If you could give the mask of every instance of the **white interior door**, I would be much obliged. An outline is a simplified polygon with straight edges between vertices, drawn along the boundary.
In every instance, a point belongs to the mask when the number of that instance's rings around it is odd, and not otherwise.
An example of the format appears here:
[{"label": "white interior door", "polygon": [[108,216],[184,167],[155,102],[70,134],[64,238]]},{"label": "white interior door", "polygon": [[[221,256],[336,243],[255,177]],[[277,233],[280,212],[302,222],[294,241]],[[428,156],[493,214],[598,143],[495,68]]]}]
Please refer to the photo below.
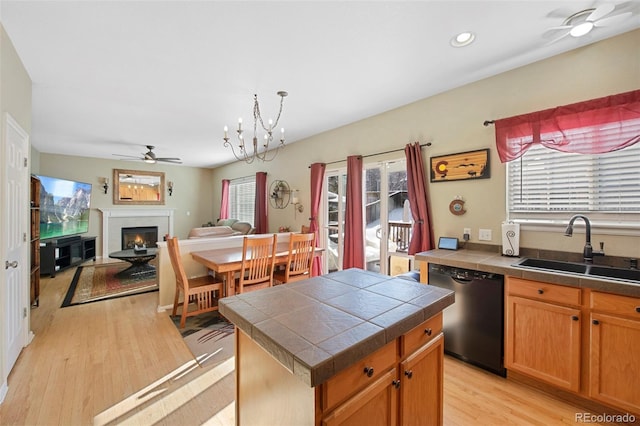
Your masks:
[{"label": "white interior door", "polygon": [[2,333],[3,338],[2,345],[5,363],[3,371],[8,375],[28,339],[28,320],[29,298],[27,234],[28,198],[29,194],[27,158],[28,160],[28,135],[9,114],[5,114],[4,200],[2,225],[5,238],[4,245],[5,258],[4,262],[5,284],[3,314],[4,329]]}]

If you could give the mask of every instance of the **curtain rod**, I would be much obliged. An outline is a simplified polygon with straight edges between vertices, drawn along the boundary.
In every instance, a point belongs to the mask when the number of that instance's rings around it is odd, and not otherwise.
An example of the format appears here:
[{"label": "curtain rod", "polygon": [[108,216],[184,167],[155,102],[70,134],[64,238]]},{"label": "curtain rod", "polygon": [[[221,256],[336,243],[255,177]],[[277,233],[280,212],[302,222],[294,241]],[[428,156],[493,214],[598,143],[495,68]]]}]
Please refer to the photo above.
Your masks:
[{"label": "curtain rod", "polygon": [[494,124],[495,122],[495,120],[485,120],[483,124],[486,127],[490,125],[490,124]]},{"label": "curtain rod", "polygon": [[[398,149],[397,149],[381,152],[365,155],[360,156],[363,158],[391,153],[400,151],[404,151],[404,148],[400,148]],[[338,163],[346,161],[346,159],[342,159],[344,160],[338,160],[330,162],[324,163],[326,165]],[[428,143],[418,145],[421,147],[430,146],[433,144],[430,142],[426,142]],[[311,167],[310,165],[309,168]]]}]

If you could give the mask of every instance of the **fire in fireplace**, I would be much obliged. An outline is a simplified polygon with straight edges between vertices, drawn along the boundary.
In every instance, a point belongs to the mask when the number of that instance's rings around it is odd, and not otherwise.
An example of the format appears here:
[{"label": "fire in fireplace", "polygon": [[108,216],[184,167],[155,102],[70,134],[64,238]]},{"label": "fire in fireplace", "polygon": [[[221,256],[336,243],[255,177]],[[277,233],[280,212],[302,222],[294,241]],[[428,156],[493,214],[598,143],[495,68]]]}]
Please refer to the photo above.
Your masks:
[{"label": "fire in fireplace", "polygon": [[158,233],[158,226],[150,226],[146,227],[125,227],[121,228],[122,244],[122,250],[132,249],[136,246],[143,246],[148,248],[157,247]]}]

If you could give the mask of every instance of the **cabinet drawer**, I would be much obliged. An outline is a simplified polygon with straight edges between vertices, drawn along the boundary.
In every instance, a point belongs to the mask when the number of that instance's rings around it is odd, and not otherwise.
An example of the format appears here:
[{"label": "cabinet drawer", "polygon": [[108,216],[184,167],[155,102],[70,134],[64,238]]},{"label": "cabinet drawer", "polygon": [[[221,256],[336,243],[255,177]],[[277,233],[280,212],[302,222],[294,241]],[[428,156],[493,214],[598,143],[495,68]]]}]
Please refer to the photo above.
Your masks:
[{"label": "cabinet drawer", "polygon": [[546,301],[559,303],[565,305],[572,305],[579,306],[581,303],[581,289],[577,288],[521,279],[511,277],[507,277],[506,284],[506,290],[508,294]]},{"label": "cabinet drawer", "polygon": [[365,387],[373,382],[384,373],[388,372],[396,362],[397,348],[397,340],[394,340],[375,352],[358,361],[350,367],[334,376],[322,385],[323,392],[322,405],[323,411],[329,410],[350,396],[358,392]]},{"label": "cabinet drawer", "polygon": [[591,294],[590,308],[596,311],[627,316],[634,318],[640,319],[640,299],[628,296],[617,295],[592,291]]},{"label": "cabinet drawer", "polygon": [[437,336],[442,330],[442,313],[439,313],[424,322],[403,335],[401,338],[401,356],[405,357]]}]

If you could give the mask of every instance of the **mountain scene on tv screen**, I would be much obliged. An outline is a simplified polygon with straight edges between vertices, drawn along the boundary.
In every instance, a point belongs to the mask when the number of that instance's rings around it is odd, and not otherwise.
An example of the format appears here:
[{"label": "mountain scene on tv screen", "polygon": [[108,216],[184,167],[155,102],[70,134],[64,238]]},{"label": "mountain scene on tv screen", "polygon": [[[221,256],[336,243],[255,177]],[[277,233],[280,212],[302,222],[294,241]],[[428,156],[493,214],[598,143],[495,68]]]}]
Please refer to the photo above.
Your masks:
[{"label": "mountain scene on tv screen", "polygon": [[41,239],[53,238],[62,236],[80,234],[88,231],[90,198],[91,186],[87,184],[73,183],[73,187],[67,191],[70,196],[62,196],[48,191],[44,182],[42,182],[41,187],[40,202],[41,218],[40,222],[41,234]]}]

